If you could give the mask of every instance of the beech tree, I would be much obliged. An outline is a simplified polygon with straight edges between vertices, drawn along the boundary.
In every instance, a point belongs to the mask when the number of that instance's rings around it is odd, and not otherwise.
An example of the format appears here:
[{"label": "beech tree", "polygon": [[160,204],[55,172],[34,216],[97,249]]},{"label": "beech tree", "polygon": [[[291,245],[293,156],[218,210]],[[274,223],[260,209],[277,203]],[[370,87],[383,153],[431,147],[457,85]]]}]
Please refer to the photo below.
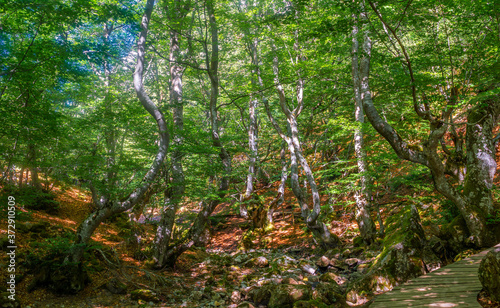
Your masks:
[{"label": "beech tree", "polygon": [[218,189],[216,193],[200,203],[201,208],[187,233],[178,240],[171,244],[165,252],[158,257],[161,259],[155,260],[157,267],[173,267],[178,257],[187,250],[201,241],[203,244],[203,236],[208,226],[208,220],[215,208],[227,194],[229,187],[229,178],[231,174],[231,158],[221,141],[218,116],[219,80],[219,25],[217,21],[215,5],[214,1],[207,1],[204,7],[208,21],[208,31],[210,34],[210,46],[206,43],[202,43],[205,56],[205,64],[207,75],[210,81],[210,92],[208,110],[209,114],[211,135],[213,146],[219,150],[219,157],[223,167],[222,174],[219,179]]},{"label": "beech tree", "polygon": [[116,196],[101,194],[91,185],[93,202],[96,204],[96,210],[91,213],[79,226],[76,234],[76,240],[70,252],[70,258],[66,259],[76,264],[80,264],[85,247],[96,228],[107,218],[114,214],[126,211],[134,206],[144,195],[157,175],[158,175],[167,152],[169,142],[169,138],[166,121],[162,113],[146,92],[143,85],[143,75],[145,58],[146,42],[149,24],[154,5],[154,0],[148,0],[145,8],[145,12],[142,18],[141,25],[141,32],[137,44],[138,48],[137,55],[137,62],[134,74],[134,87],[138,98],[144,108],[155,120],[158,126],[159,136],[159,143],[158,152],[151,166],[143,178],[140,185],[122,201],[116,200]]},{"label": "beech tree", "polygon": [[182,197],[185,190],[185,179],[182,162],[183,128],[184,124],[183,105],[182,95],[183,91],[182,76],[184,72],[185,68],[182,64],[180,39],[182,39],[181,32],[183,24],[182,21],[186,16],[190,8],[189,1],[185,4],[178,0],[176,0],[171,3],[164,2],[164,9],[169,22],[176,20],[179,28],[170,30],[170,51],[169,55],[170,77],[170,95],[169,102],[172,107],[173,120],[174,126],[172,140],[172,145],[173,149],[170,156],[171,164],[169,170],[165,175],[165,179],[167,187],[164,192],[164,203],[160,223],[157,228],[154,242],[156,263],[154,267],[161,268],[165,265],[166,250],[169,246],[175,221],[177,211]]},{"label": "beech tree", "polygon": [[[445,211],[444,201],[461,215],[451,223],[464,219],[471,236],[466,243],[486,247],[497,238],[498,205],[495,184],[500,109],[499,96],[498,16],[493,2],[451,0],[443,3],[419,0],[405,2],[383,1],[242,1],[238,2],[174,0],[154,1],[92,1],[82,2],[50,0],[46,1],[8,1],[0,10],[0,42],[5,49],[0,54],[0,110],[5,116],[0,119],[1,185],[41,192],[52,182],[79,186],[93,195],[88,216],[79,225],[65,264],[81,263],[94,232],[102,222],[128,211],[157,227],[151,246],[143,250],[155,270],[174,266],[179,256],[192,247],[207,245],[212,222],[218,209],[230,215],[238,212],[264,231],[270,231],[274,212],[284,203],[287,207],[280,219],[293,219],[298,204],[302,221],[317,243],[327,248],[342,244],[333,231],[343,219],[355,218],[358,232],[366,244],[377,243],[376,225],[383,235],[383,222],[377,208],[377,196],[390,193],[398,176],[411,183],[413,172],[426,179],[420,182],[434,199],[436,211]],[[428,196],[419,192],[406,198],[409,203]]]},{"label": "beech tree", "polygon": [[[361,95],[366,116],[375,129],[387,140],[400,158],[428,167],[433,177],[435,188],[445,197],[457,206],[471,234],[470,242],[480,247],[488,246],[496,240],[492,228],[488,226],[488,218],[493,216],[498,207],[494,205],[491,191],[496,170],[495,151],[497,138],[493,136],[493,130],[498,122],[500,114],[500,102],[496,95],[485,95],[473,100],[467,97],[470,87],[468,79],[473,75],[480,74],[471,67],[470,75],[465,73],[471,60],[480,56],[482,51],[476,46],[478,37],[467,42],[457,40],[454,32],[446,28],[453,26],[449,22],[452,18],[436,7],[434,20],[420,19],[411,20],[407,15],[430,8],[423,6],[407,6],[398,24],[391,24],[385,13],[372,2],[368,0],[369,7],[384,29],[387,43],[394,56],[401,60],[405,68],[409,82],[404,83],[410,92],[415,115],[428,124],[427,135],[419,140],[419,147],[412,147],[393,126],[381,117],[374,103],[373,95],[370,89],[370,69],[372,50],[372,40],[368,32],[364,32],[363,53],[360,65],[361,87]],[[443,37],[447,40],[449,62],[440,57],[435,65],[441,70],[440,81],[428,87],[419,78],[425,79],[422,73],[413,71],[415,66],[421,70],[426,66],[414,64],[411,52],[396,28],[403,24],[403,19],[419,23],[428,22],[438,31],[444,31]],[[463,160],[463,166],[458,166],[465,173],[464,177],[458,177],[458,183],[448,176],[458,174],[458,170],[452,171],[446,168],[446,162],[453,159],[453,155],[463,155],[462,144],[457,132],[461,115],[456,114],[458,106],[468,106],[466,113],[465,147],[467,153]],[[455,136],[454,143],[455,150],[453,152],[442,138],[449,132]],[[460,45],[470,56],[461,59],[452,43]],[[435,49],[431,48],[432,52],[440,54],[440,36],[436,36],[437,45]],[[476,31],[477,35],[494,38],[495,32],[489,31],[484,34]],[[485,23],[488,18],[487,13],[473,18],[484,18]],[[486,86],[486,92],[490,91],[491,84]],[[467,5],[459,6],[467,10]],[[463,73],[455,73],[460,69]]]},{"label": "beech tree", "polygon": [[[355,119],[358,124],[354,133],[354,141],[355,153],[357,161],[358,171],[360,175],[359,180],[359,189],[355,191],[356,211],[356,220],[358,224],[361,236],[367,244],[373,243],[376,235],[376,228],[370,214],[371,193],[370,188],[371,183],[368,171],[366,152],[364,145],[364,134],[363,130],[364,116],[361,94],[361,79],[359,69],[359,46],[358,37],[359,33],[358,16],[354,15],[354,24],[352,32],[352,67],[353,85],[355,109]],[[366,30],[366,19],[365,12],[361,12],[361,28]]]}]

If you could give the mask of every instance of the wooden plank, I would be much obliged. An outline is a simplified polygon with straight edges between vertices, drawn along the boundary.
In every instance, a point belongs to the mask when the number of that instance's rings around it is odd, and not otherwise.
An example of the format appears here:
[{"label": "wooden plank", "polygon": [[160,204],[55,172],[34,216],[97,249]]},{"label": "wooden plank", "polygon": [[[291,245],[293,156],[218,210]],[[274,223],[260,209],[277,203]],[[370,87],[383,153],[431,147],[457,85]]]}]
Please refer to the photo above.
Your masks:
[{"label": "wooden plank", "polygon": [[417,301],[395,302],[384,302],[380,303],[374,302],[369,308],[386,308],[391,307],[389,308],[410,307],[438,307],[442,308],[455,307],[463,308],[461,307],[468,307],[481,308],[480,304],[476,302],[464,301],[451,301],[436,300],[432,301]]},{"label": "wooden plank", "polygon": [[[397,290],[398,293],[401,293],[406,294],[412,292],[416,294],[421,294],[429,292],[429,293],[434,292],[441,292],[443,291],[440,291],[445,289],[450,290],[454,292],[463,291],[474,291],[478,289],[478,288],[471,287],[470,285],[466,284],[460,284],[456,285],[440,285],[422,286],[416,287],[410,286],[406,288],[402,288]],[[479,290],[483,289],[481,288],[483,287],[479,286]],[[394,290],[390,292],[387,293],[391,293],[395,291]]]},{"label": "wooden plank", "polygon": [[465,283],[470,284],[480,284],[480,283],[479,279],[475,278],[457,279],[446,279],[430,278],[425,280],[419,281],[415,281],[411,283],[407,284],[404,285],[407,286],[414,286],[425,285],[446,284],[463,284]]},{"label": "wooden plank", "polygon": [[463,282],[471,282],[469,283],[479,282],[479,279],[476,277],[464,276],[466,277],[461,277],[457,275],[458,276],[448,277],[438,277],[440,276],[426,278],[421,280],[413,281],[407,284],[409,285],[426,283],[430,283],[447,281],[451,283],[456,282],[456,283]]},{"label": "wooden plank", "polygon": [[379,307],[389,307],[393,308],[402,307],[481,307],[477,301],[477,295],[482,288],[478,278],[477,270],[483,257],[492,249],[500,248],[500,243],[494,247],[474,255],[430,273],[419,277],[412,280],[403,285],[396,287],[391,291],[378,296],[370,307],[376,308]]},{"label": "wooden plank", "polygon": [[445,289],[435,289],[423,291],[409,290],[403,290],[396,293],[391,293],[389,292],[384,294],[384,296],[380,296],[380,298],[391,297],[391,298],[399,296],[406,296],[412,298],[415,296],[419,297],[424,296],[432,297],[437,296],[450,296],[467,297],[469,293],[477,293],[477,290],[468,290],[464,289],[460,290],[450,289],[443,288]]},{"label": "wooden plank", "polygon": [[432,299],[427,300],[408,300],[402,301],[400,300],[396,302],[378,302],[380,303],[374,302],[369,308],[376,308],[380,307],[383,308],[406,307],[413,307],[417,306],[424,307],[467,307],[464,305],[468,305],[468,307],[482,307],[477,301],[473,302],[467,299],[461,300],[450,300]]},{"label": "wooden plank", "polygon": [[388,297],[377,299],[378,302],[407,301],[408,300],[426,300],[430,299],[437,300],[444,300],[451,301],[462,300],[466,300],[473,297],[475,301],[479,292],[480,291],[475,292],[464,292],[451,294],[441,293],[425,293],[420,295],[412,294],[406,294],[402,293]]}]

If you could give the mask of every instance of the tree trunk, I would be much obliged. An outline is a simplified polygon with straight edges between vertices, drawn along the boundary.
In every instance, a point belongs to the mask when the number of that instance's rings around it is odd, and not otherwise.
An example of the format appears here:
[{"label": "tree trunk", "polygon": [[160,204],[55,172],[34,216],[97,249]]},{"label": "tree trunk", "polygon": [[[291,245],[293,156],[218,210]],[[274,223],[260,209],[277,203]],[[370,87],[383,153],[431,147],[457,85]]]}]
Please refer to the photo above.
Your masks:
[{"label": "tree trunk", "polygon": [[163,258],[165,267],[173,267],[179,256],[187,250],[200,242],[200,239],[206,230],[210,216],[217,206],[226,195],[229,187],[229,178],[231,171],[231,157],[223,146],[221,141],[217,117],[217,103],[219,94],[218,63],[218,52],[219,48],[218,41],[218,28],[215,16],[213,0],[208,0],[206,4],[209,21],[211,37],[211,52],[210,61],[208,58],[209,52],[207,47],[205,50],[207,61],[208,72],[211,86],[209,111],[210,117],[212,142],[213,146],[219,149],[219,154],[223,167],[223,174],[220,180],[218,189],[217,196],[206,201],[201,202],[202,208],[186,235],[178,241],[169,247]]},{"label": "tree trunk", "polygon": [[[297,107],[292,111],[287,107],[285,92],[279,80],[279,68],[277,55],[273,60],[273,71],[275,76],[274,81],[278,93],[280,106],[287,119],[288,131],[288,135],[284,134],[272,115],[267,100],[264,100],[266,111],[275,129],[284,141],[287,143],[291,158],[291,176],[292,190],[298,201],[301,209],[301,214],[308,228],[321,245],[325,247],[334,247],[339,245],[340,241],[336,235],[332,235],[325,224],[318,219],[321,210],[319,194],[313,174],[306,159],[303,157],[299,137],[298,127],[296,118],[302,109],[303,87],[303,82],[300,74],[297,83]],[[310,185],[313,202],[313,207],[312,212],[309,208],[305,199],[304,193],[300,185],[298,177],[298,164],[299,162],[306,176],[308,184]],[[273,50],[277,49],[273,45]]]},{"label": "tree trunk", "polygon": [[29,163],[29,168],[31,172],[31,180],[32,186],[38,190],[42,190],[42,186],[39,179],[38,172],[37,161],[36,152],[36,148],[34,144],[30,142],[28,145],[29,158],[28,165]]},{"label": "tree trunk", "polygon": [[23,177],[25,168],[23,167],[21,167],[21,168],[18,184],[19,188],[21,188],[23,184]]},{"label": "tree trunk", "polygon": [[[182,153],[180,149],[183,143],[183,139],[182,135],[183,127],[182,77],[184,68],[178,64],[180,56],[179,33],[173,29],[170,33],[171,42],[170,49],[170,75],[171,79],[170,92],[170,103],[173,107],[173,117],[174,127],[173,140],[174,148],[171,155],[171,170],[172,180],[166,179],[167,186],[169,182],[170,187],[165,190],[164,195],[165,200],[161,220],[156,232],[154,243],[154,254],[155,268],[163,268],[166,264],[166,253],[171,240],[172,232],[179,203],[184,193],[185,189],[184,175],[182,163]],[[180,14],[180,6],[175,9]],[[181,19],[183,16],[176,16]],[[179,6],[179,1],[175,3]]]},{"label": "tree trunk", "polygon": [[[256,174],[258,158],[258,139],[257,116],[256,114],[258,105],[258,101],[256,98],[252,97],[249,104],[249,117],[248,134],[250,155],[249,156],[249,166],[246,183],[246,189],[244,198],[245,200],[250,199],[254,191],[254,182],[256,178]],[[240,204],[240,215],[244,218],[248,218],[248,211],[243,201]],[[255,83],[254,79],[252,77],[252,83]]]},{"label": "tree trunk", "polygon": [[356,207],[355,216],[361,236],[366,244],[370,245],[376,239],[376,229],[370,214],[371,191],[369,187],[370,183],[368,172],[366,152],[364,148],[364,140],[363,132],[364,116],[361,95],[361,85],[359,72],[358,53],[359,46],[358,39],[358,31],[357,18],[354,14],[354,23],[352,34],[352,66],[353,86],[355,102],[355,119],[357,123],[354,134],[354,145],[358,168],[359,178],[359,186],[355,192]]},{"label": "tree trunk", "polygon": [[280,156],[282,168],[281,173],[280,184],[278,188],[278,194],[276,198],[272,202],[269,207],[267,218],[267,224],[266,228],[269,228],[273,226],[273,217],[274,211],[280,207],[284,203],[285,185],[288,175],[288,170],[286,156],[286,143],[287,142],[283,141],[280,153]]},{"label": "tree trunk", "polygon": [[469,207],[471,212],[477,214],[477,219],[481,220],[484,224],[481,229],[470,231],[475,236],[479,238],[486,238],[490,244],[494,244],[492,235],[486,234],[490,231],[487,225],[488,216],[495,216],[495,210],[500,210],[498,206],[495,209],[492,192],[493,182],[497,167],[496,158],[496,149],[493,139],[493,130],[498,123],[500,114],[500,101],[495,102],[491,101],[480,104],[472,109],[469,114],[467,120],[468,124],[466,130],[466,142],[467,154],[466,158],[467,164],[463,195],[467,198]]},{"label": "tree trunk", "polygon": [[[415,89],[412,85],[412,96],[414,101],[415,111],[420,117],[430,122],[430,130],[428,138],[423,144],[424,150],[410,149],[394,128],[381,118],[373,103],[369,87],[369,78],[371,47],[371,40],[365,31],[363,48],[364,52],[360,67],[361,83],[361,93],[364,109],[367,117],[373,126],[390,144],[400,158],[426,166],[430,169],[434,182],[435,189],[456,205],[465,221],[471,236],[468,241],[478,247],[486,247],[495,243],[495,236],[487,222],[487,216],[493,212],[494,208],[492,200],[491,190],[493,177],[496,171],[495,150],[493,145],[492,130],[497,123],[500,113],[500,102],[496,101],[481,102],[469,112],[466,136],[467,167],[463,192],[453,186],[446,176],[446,168],[438,150],[441,146],[441,140],[449,128],[449,124],[439,119],[449,119],[454,107],[454,101],[450,100],[439,118],[433,116],[428,110],[428,106],[420,107],[416,99]],[[384,21],[374,5],[369,4],[383,23]],[[409,64],[409,59],[406,53],[405,58]],[[389,28],[394,35],[394,30]]]},{"label": "tree trunk", "polygon": [[136,69],[134,73],[134,86],[137,95],[142,105],[155,120],[158,126],[160,139],[158,152],[151,166],[138,187],[129,195],[125,201],[120,202],[116,200],[111,200],[109,196],[99,195],[97,191],[91,186],[93,200],[96,205],[96,210],[85,219],[78,228],[76,234],[76,241],[70,249],[68,258],[65,259],[65,263],[72,262],[76,264],[80,263],[86,246],[93,233],[100,223],[110,216],[127,210],[133,207],[136,203],[140,201],[156,177],[161,167],[167,151],[169,140],[167,125],[163,115],[154,102],[149,97],[145,91],[142,82],[144,66],[146,38],[147,38],[148,26],[151,16],[154,4],[154,0],[148,0],[145,9],[141,24],[141,32],[138,41],[138,52]]},{"label": "tree trunk", "polygon": [[[249,166],[246,183],[246,189],[244,199],[248,200],[254,192],[254,182],[256,178],[259,163],[258,148],[258,124],[257,120],[258,104],[258,100],[253,93],[249,103],[249,122],[248,126],[249,148],[250,153],[249,158]],[[258,72],[258,37],[252,38],[251,39],[249,31],[245,28],[245,38],[247,41],[247,47],[253,68],[252,71],[251,83],[253,88],[257,88],[258,82],[260,78],[260,72]],[[240,204],[240,215],[244,218],[248,218],[248,212],[243,201]]]}]

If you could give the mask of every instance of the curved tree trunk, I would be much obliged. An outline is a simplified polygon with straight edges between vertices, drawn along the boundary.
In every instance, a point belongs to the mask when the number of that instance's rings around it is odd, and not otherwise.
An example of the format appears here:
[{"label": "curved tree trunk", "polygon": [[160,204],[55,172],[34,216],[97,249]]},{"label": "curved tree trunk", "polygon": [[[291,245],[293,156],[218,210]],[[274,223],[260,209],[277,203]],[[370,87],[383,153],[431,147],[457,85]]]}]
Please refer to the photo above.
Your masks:
[{"label": "curved tree trunk", "polygon": [[[297,107],[292,111],[287,107],[284,89],[279,80],[279,65],[277,55],[273,60],[274,82],[278,93],[280,106],[287,119],[288,129],[289,133],[285,135],[272,115],[267,100],[263,100],[269,118],[275,129],[284,141],[287,143],[291,158],[291,176],[292,190],[298,201],[301,209],[301,215],[305,221],[308,228],[321,245],[325,247],[334,247],[339,245],[340,241],[336,235],[330,233],[326,225],[319,220],[320,209],[320,201],[318,189],[312,172],[307,161],[303,156],[299,138],[298,126],[296,118],[302,109],[303,99],[303,81],[299,74],[297,84]],[[299,162],[305,174],[312,193],[313,205],[312,210],[310,210],[299,182],[298,175],[298,164]],[[275,50],[274,44],[273,49]]]},{"label": "curved tree trunk", "polygon": [[[363,47],[364,53],[360,66],[361,82],[361,95],[366,115],[373,126],[390,144],[400,158],[426,166],[430,169],[434,182],[435,188],[444,196],[456,205],[465,221],[471,235],[470,242],[479,247],[486,247],[494,244],[495,236],[492,232],[492,228],[488,226],[487,217],[494,209],[491,192],[492,182],[496,169],[495,152],[492,131],[494,127],[498,122],[500,114],[500,100],[481,102],[469,112],[466,135],[467,168],[463,193],[446,178],[446,167],[438,151],[442,145],[441,141],[444,135],[448,130],[450,125],[439,119],[448,119],[453,112],[455,103],[454,98],[456,89],[452,89],[452,94],[445,109],[439,117],[435,117],[429,110],[429,106],[419,103],[416,98],[416,89],[412,80],[412,97],[414,101],[415,111],[421,118],[426,120],[431,124],[428,139],[423,142],[423,150],[410,149],[393,127],[381,118],[373,103],[369,86],[369,78],[371,47],[371,40],[365,31]],[[369,1],[370,5],[384,25],[396,36],[396,32],[386,24],[374,4]],[[398,43],[405,54],[405,59],[412,79],[411,67],[409,58],[405,51],[401,41],[397,39]]]},{"label": "curved tree trunk", "polygon": [[154,102],[149,97],[145,91],[142,82],[144,66],[145,49],[148,26],[151,16],[154,4],[154,0],[148,0],[145,9],[141,24],[141,31],[138,42],[138,52],[136,69],[134,73],[134,86],[138,97],[142,105],[155,120],[158,126],[160,139],[158,152],[151,166],[141,182],[142,184],[138,187],[128,196],[126,200],[121,202],[114,200],[110,200],[109,196],[98,195],[98,193],[91,185],[93,200],[97,209],[86,218],[79,226],[76,233],[77,238],[69,252],[69,256],[64,262],[70,261],[76,264],[80,263],[82,258],[85,247],[93,233],[100,223],[110,216],[127,210],[131,208],[142,199],[142,197],[158,174],[166,154],[169,141],[167,126],[163,115]]}]

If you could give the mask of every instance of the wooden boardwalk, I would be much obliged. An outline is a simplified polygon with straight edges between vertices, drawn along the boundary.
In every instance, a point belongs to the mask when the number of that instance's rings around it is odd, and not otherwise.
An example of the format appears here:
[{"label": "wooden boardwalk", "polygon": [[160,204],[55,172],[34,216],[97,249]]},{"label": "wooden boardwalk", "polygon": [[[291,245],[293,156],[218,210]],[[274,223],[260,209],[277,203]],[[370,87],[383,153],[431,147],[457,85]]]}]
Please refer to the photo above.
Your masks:
[{"label": "wooden boardwalk", "polygon": [[481,260],[491,249],[500,248],[500,243],[494,247],[444,267],[440,269],[409,281],[403,285],[399,286],[388,292],[376,297],[375,301],[370,306],[370,308],[424,307],[481,307],[477,300],[477,296],[482,288],[481,284],[478,278],[478,270]]}]

